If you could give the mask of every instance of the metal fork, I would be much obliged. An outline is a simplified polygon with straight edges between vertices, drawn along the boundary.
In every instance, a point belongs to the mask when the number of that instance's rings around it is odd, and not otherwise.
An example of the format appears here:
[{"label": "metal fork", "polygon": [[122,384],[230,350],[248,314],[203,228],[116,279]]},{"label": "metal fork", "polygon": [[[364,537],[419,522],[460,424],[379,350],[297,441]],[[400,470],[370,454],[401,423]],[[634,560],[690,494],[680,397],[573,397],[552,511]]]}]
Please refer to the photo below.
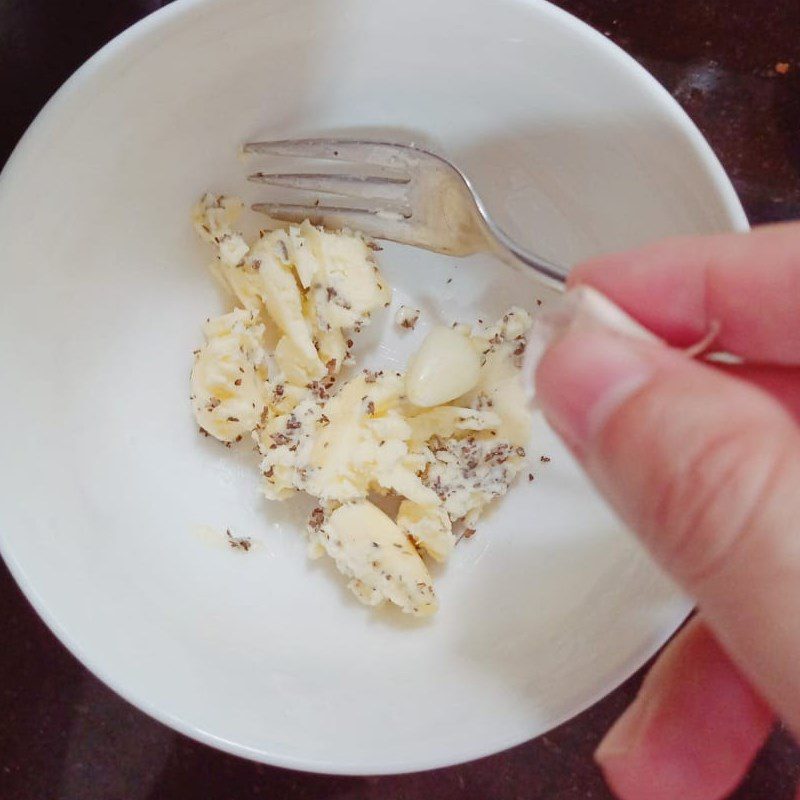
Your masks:
[{"label": "metal fork", "polygon": [[329,162],[327,170],[296,172],[257,172],[249,176],[250,181],[330,197],[324,202],[318,198],[310,202],[259,202],[252,208],[280,221],[299,222],[307,218],[313,223],[335,228],[346,227],[362,231],[369,236],[421,247],[447,255],[462,256],[489,251],[508,264],[524,269],[552,287],[563,289],[568,270],[522,248],[498,227],[490,216],[467,176],[456,166],[442,157],[417,146],[374,141],[319,138],[248,143],[242,148],[245,153]]}]

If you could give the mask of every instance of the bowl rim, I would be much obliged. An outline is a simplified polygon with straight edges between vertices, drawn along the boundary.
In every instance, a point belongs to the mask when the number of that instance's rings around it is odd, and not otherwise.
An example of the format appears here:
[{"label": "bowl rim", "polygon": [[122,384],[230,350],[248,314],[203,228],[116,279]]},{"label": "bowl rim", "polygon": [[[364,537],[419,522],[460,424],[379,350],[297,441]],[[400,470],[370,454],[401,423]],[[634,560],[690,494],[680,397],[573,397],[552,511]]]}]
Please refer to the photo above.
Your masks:
[{"label": "bowl rim", "polygon": [[[75,641],[54,610],[48,607],[16,558],[0,529],[0,553],[15,581],[38,615],[66,649],[99,680],[126,701],[155,720],[192,739],[227,753],[258,762],[291,769],[331,775],[402,774],[452,766],[496,754],[530,740],[512,736],[499,745],[477,746],[454,757],[434,757],[425,760],[392,762],[366,770],[363,764],[335,762],[273,753],[226,739],[163,710],[98,667],[94,657]],[[512,0],[535,8],[574,32],[590,46],[598,47],[605,57],[623,67],[652,98],[685,138],[707,171],[732,231],[744,232],[750,229],[746,214],[730,179],[707,140],[677,101],[661,83],[629,54],[589,24],[547,0]],[[0,195],[4,192],[25,153],[33,147],[44,126],[81,87],[85,79],[101,70],[129,46],[143,39],[170,21],[191,15],[223,0],[174,0],[169,4],[153,11],[118,34],[87,59],[56,91],[37,114],[13,149],[0,174]],[[646,663],[669,639],[692,611],[688,601],[686,613],[678,620],[653,633],[651,648],[631,656],[615,678],[554,723],[554,728],[579,715],[614,691]]]}]

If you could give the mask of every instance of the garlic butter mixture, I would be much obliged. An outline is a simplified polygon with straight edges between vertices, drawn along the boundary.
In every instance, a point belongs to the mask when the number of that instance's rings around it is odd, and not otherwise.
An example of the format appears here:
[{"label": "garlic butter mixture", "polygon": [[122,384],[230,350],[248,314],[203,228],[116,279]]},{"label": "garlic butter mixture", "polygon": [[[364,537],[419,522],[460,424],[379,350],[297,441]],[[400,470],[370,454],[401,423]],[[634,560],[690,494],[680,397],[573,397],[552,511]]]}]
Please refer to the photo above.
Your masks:
[{"label": "garlic butter mixture", "polygon": [[[375,261],[375,244],[357,232],[328,232],[307,223],[263,234],[250,244],[234,228],[243,203],[232,197],[206,195],[192,212],[197,233],[217,249],[212,272],[237,301],[235,310],[206,322],[203,331],[207,342],[196,352],[190,389],[195,416],[202,431],[228,444],[251,436],[260,452],[265,496],[277,502],[304,491],[318,500],[307,527],[311,557],[331,556],[357,598],[371,606],[388,601],[419,617],[431,615],[439,605],[424,558],[446,561],[460,536],[472,536],[481,513],[493,499],[504,494],[525,462],[525,446],[530,434],[530,417],[519,375],[531,319],[526,311],[511,307],[497,323],[433,328],[404,372],[350,369],[348,378],[339,378],[343,367],[351,365],[353,341],[375,312],[390,304],[391,292]],[[370,500],[388,493],[401,499],[394,520]]]}]

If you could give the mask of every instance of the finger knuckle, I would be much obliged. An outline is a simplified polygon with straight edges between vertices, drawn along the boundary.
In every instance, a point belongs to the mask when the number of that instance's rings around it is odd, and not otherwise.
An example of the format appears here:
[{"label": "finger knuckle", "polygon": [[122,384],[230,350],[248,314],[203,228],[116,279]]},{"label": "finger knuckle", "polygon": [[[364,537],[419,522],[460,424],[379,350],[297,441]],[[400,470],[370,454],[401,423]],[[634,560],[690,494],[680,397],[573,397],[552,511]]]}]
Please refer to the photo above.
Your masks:
[{"label": "finger knuckle", "polygon": [[654,492],[648,527],[667,569],[679,574],[690,585],[696,584],[724,568],[747,540],[759,534],[758,520],[780,475],[781,446],[767,446],[759,432],[746,427],[722,431],[689,447],[679,462],[672,465],[666,477]]}]

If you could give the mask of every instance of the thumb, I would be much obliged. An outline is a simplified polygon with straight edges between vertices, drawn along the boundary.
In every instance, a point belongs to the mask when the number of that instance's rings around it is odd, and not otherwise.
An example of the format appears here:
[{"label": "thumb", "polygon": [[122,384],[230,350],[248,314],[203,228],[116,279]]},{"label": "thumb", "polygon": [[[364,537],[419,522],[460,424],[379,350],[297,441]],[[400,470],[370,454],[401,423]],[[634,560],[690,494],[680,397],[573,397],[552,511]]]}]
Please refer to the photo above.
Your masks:
[{"label": "thumb", "polygon": [[790,416],[766,394],[657,343],[633,341],[606,331],[571,332],[550,347],[537,369],[537,395],[544,412],[623,519],[635,530],[662,566],[696,598],[704,618],[730,656],[796,732],[800,732],[800,544],[800,431]]}]

